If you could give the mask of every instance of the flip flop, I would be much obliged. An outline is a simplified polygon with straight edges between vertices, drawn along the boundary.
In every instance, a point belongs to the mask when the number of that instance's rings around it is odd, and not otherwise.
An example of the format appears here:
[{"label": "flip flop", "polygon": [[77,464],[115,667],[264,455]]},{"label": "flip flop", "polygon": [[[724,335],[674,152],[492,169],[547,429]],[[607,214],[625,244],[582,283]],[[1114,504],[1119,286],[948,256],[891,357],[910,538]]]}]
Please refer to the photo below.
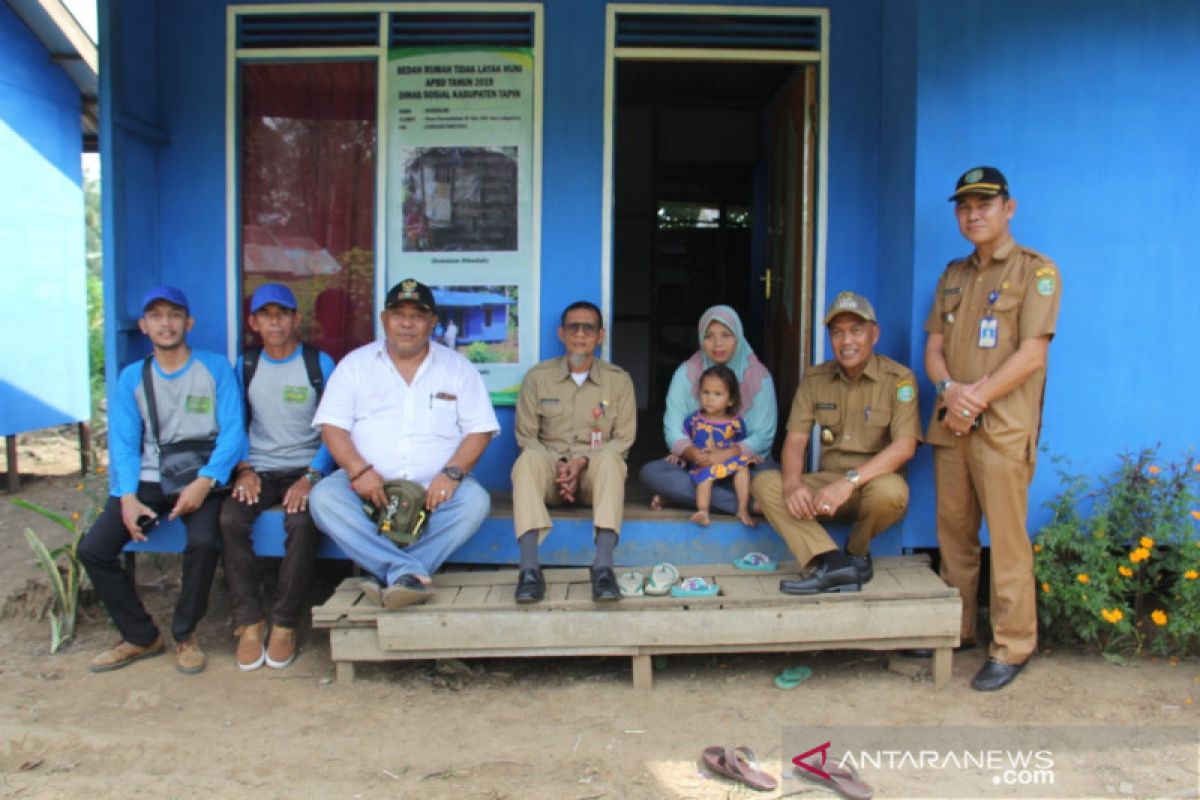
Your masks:
[{"label": "flip flop", "polygon": [[774,682],[777,687],[784,690],[794,689],[798,684],[808,679],[813,674],[811,668],[804,666],[798,666],[785,668],[781,673],[774,678]]},{"label": "flip flop", "polygon": [[774,572],[777,568],[777,563],[761,552],[750,552],[732,562],[736,568],[743,570],[769,572]]},{"label": "flip flop", "polygon": [[642,573],[638,571],[628,571],[621,574],[618,578],[618,585],[620,593],[623,597],[639,597],[644,595],[643,585],[644,581],[644,577]]},{"label": "flip flop", "polygon": [[689,577],[677,585],[670,587],[670,594],[674,597],[701,597],[714,596],[720,594],[720,587],[714,583],[710,583],[701,577]]},{"label": "flip flop", "polygon": [[874,788],[861,779],[853,766],[843,766],[830,756],[823,766],[819,766],[819,759],[805,760],[804,763],[829,775],[828,779],[798,764],[795,768],[796,773],[817,784],[824,786],[850,800],[872,800]]},{"label": "flip flop", "polygon": [[679,580],[679,573],[677,568],[672,564],[665,562],[660,562],[654,566],[644,588],[644,593],[648,595],[657,596],[667,595],[671,590],[672,586]]},{"label": "flip flop", "polygon": [[750,787],[762,791],[771,791],[778,787],[778,782],[774,777],[762,771],[759,767],[756,756],[752,750],[743,746],[736,747],[710,746],[702,752],[702,764],[711,772],[729,777]]}]

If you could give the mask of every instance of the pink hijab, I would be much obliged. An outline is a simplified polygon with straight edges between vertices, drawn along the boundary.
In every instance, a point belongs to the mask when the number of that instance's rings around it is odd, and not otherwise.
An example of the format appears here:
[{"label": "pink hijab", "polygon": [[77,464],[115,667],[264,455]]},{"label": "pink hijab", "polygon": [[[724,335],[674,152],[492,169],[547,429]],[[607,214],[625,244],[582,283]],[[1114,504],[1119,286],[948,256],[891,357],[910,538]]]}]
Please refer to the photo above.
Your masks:
[{"label": "pink hijab", "polygon": [[742,324],[736,310],[726,305],[715,305],[706,310],[701,316],[698,325],[699,350],[685,362],[693,398],[699,401],[699,381],[702,371],[715,364],[703,350],[703,339],[711,322],[716,321],[727,327],[736,337],[737,343],[734,353],[725,363],[737,376],[741,403],[736,413],[744,414],[751,408],[764,380],[769,374],[767,369],[755,355],[745,338]]}]

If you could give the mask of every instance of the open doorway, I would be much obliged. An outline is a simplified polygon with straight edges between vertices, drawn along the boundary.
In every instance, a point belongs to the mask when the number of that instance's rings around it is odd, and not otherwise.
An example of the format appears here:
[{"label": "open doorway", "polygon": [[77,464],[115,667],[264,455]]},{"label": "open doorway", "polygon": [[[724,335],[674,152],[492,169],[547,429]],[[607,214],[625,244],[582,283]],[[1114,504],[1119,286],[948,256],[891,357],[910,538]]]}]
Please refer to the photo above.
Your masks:
[{"label": "open doorway", "polygon": [[639,437],[631,463],[662,455],[661,416],[670,379],[677,366],[697,349],[696,323],[704,309],[720,302],[734,307],[742,318],[748,341],[776,378],[782,430],[792,392],[811,356],[812,311],[815,279],[816,140],[817,64],[792,62],[617,59],[614,74],[612,262],[613,268],[612,359],[633,375],[639,399]]}]

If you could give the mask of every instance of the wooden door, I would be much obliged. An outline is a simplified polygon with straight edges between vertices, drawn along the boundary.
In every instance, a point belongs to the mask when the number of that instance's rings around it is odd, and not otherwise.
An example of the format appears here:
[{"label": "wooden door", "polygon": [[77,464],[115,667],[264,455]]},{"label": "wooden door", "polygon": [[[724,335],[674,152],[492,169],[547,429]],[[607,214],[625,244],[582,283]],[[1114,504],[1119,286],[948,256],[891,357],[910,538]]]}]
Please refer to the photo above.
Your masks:
[{"label": "wooden door", "polygon": [[768,244],[767,272],[763,279],[766,307],[766,364],[774,377],[780,410],[779,438],[782,438],[792,397],[801,377],[812,360],[814,258],[817,122],[816,89],[817,66],[807,65],[799,68],[768,105],[769,172],[767,192]]}]

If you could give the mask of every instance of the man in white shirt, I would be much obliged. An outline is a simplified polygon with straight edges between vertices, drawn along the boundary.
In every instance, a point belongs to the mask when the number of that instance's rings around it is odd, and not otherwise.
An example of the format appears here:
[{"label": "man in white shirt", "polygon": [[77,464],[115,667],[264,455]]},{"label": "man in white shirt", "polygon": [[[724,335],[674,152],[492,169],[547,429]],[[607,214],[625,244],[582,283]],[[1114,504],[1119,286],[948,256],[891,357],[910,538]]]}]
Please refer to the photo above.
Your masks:
[{"label": "man in white shirt", "polygon": [[[389,289],[381,317],[385,338],[354,350],[341,361],[331,377],[313,422],[340,469],[314,486],[309,506],[317,525],[372,577],[363,582],[364,594],[388,609],[427,601],[433,594],[431,577],[447,558],[476,532],[490,509],[489,493],[468,474],[500,428],[480,373],[463,356],[430,339],[438,320],[432,291],[415,280],[407,279]],[[428,521],[419,539],[403,550],[377,531],[376,525],[363,511],[364,501],[380,509],[387,505],[384,481],[404,478],[425,486]]]}]

